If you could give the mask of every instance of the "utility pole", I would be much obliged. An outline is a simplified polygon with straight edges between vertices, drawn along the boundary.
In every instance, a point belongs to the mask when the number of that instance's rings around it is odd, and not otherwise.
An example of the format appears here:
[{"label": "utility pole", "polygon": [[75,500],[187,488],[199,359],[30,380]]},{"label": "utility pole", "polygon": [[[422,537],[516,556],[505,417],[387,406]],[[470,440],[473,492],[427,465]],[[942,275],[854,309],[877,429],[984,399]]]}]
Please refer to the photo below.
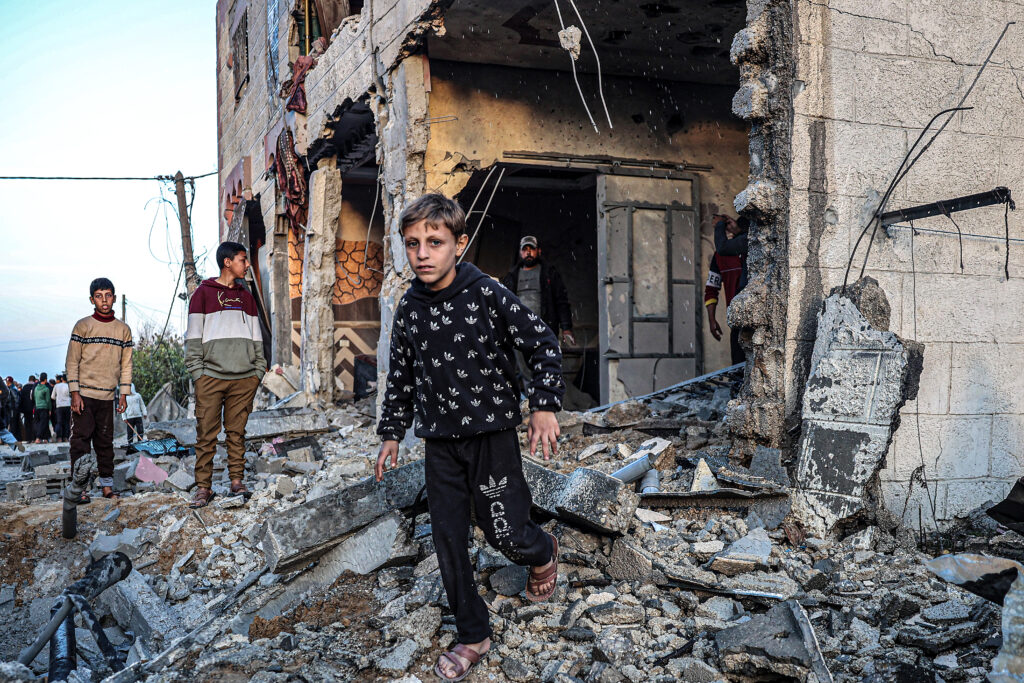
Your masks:
[{"label": "utility pole", "polygon": [[122,319],[121,317],[122,322],[126,322],[126,300],[127,302],[126,296],[122,294]]},{"label": "utility pole", "polygon": [[175,190],[177,197],[178,212],[180,224],[183,250],[185,279],[188,297],[191,297],[197,287],[197,275],[194,261],[189,222],[184,186],[184,176],[179,170],[174,176]]}]

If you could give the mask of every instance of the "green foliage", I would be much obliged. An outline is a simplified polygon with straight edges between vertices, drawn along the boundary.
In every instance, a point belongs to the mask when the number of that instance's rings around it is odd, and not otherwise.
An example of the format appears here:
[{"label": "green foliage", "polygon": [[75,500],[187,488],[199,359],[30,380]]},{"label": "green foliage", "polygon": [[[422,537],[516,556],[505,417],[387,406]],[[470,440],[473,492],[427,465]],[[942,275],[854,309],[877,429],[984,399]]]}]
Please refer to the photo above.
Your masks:
[{"label": "green foliage", "polygon": [[135,343],[133,358],[133,382],[144,401],[148,403],[165,383],[171,382],[175,400],[182,404],[186,403],[189,385],[189,376],[184,363],[185,354],[183,338],[167,334],[161,339],[159,334],[150,329],[144,329]]}]

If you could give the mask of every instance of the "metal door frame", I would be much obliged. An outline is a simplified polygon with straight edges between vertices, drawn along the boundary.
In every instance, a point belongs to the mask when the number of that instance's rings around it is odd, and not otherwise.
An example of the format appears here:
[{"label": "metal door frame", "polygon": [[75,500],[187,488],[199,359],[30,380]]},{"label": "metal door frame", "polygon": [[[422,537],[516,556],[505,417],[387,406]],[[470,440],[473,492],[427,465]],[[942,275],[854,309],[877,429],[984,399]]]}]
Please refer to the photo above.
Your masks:
[{"label": "metal door frame", "polygon": [[[700,189],[699,176],[691,173],[608,168],[599,170],[597,179],[598,223],[598,301],[601,403],[608,403],[610,390],[608,366],[609,360],[636,358],[694,358],[696,377],[703,373],[703,336],[702,293],[699,280],[702,266],[701,253]],[[666,284],[668,297],[668,316],[637,316],[633,303],[636,283],[633,274],[633,217],[637,210],[661,210],[665,213],[666,268],[669,278]],[[645,177],[654,180],[683,180],[691,182],[691,196],[689,205],[680,203],[662,204],[639,202],[605,201],[606,194],[604,180],[606,176],[622,176]],[[629,353],[609,353],[608,324],[607,287],[613,284],[629,282]],[[693,353],[675,353],[673,315],[675,308],[674,285],[692,285],[694,289],[695,340]],[[693,213],[693,278],[678,278],[673,271],[672,211]],[[626,246],[628,275],[625,279],[607,276],[608,230],[607,214],[611,211],[624,209],[628,212]],[[638,322],[663,322],[668,324],[668,353],[634,354],[635,337],[634,326]]]}]

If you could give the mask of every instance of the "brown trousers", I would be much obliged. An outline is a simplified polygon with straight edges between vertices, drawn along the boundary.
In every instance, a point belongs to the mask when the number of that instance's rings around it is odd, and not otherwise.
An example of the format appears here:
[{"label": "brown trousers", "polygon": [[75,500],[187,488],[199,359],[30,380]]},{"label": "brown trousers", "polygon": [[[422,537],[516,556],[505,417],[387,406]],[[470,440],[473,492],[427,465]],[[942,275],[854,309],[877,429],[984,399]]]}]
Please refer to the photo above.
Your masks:
[{"label": "brown trousers", "polygon": [[195,382],[197,432],[195,478],[198,487],[211,488],[214,456],[216,452],[217,437],[221,429],[222,421],[226,439],[229,475],[232,480],[244,478],[245,429],[255,394],[260,382],[258,376],[235,380],[223,380],[204,375]]},{"label": "brown trousers", "polygon": [[83,411],[79,414],[71,414],[70,459],[72,468],[77,459],[95,449],[98,470],[98,482],[100,486],[113,486],[114,456],[113,446],[114,418],[114,400],[101,400],[83,396]]}]

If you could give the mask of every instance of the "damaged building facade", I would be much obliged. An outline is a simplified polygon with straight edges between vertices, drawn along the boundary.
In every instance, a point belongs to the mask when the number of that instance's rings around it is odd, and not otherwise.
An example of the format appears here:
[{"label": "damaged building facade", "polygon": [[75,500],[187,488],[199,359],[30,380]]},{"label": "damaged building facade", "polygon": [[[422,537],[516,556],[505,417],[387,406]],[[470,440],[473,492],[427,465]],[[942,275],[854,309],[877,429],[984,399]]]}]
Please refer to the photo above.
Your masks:
[{"label": "damaged building facade", "polygon": [[[455,196],[469,212],[470,260],[497,278],[512,268],[520,236],[535,234],[568,285],[578,346],[566,349],[566,373],[586,406],[642,395],[728,365],[729,349],[709,334],[702,294],[713,246],[712,215],[737,212],[750,218],[750,284],[731,307],[727,323],[739,327],[749,353],[743,395],[730,406],[729,429],[747,443],[781,447],[794,467],[800,461],[804,395],[823,299],[846,278],[858,281],[865,249],[871,247],[864,274],[877,281],[890,312],[886,326],[898,339],[923,344],[923,370],[914,382],[917,398],[899,397],[897,429],[883,434],[878,486],[885,506],[911,523],[940,526],[987,499],[999,498],[1020,472],[1024,419],[1020,322],[1010,306],[1021,267],[1011,244],[1006,278],[1004,242],[967,236],[1020,235],[1020,219],[1000,205],[956,214],[963,245],[963,273],[954,223],[943,216],[879,229],[858,240],[912,144],[935,113],[958,105],[1019,2],[860,3],[689,1],[636,5],[584,3],[275,0],[221,1],[216,9],[221,236],[248,244],[268,328],[273,362],[295,368],[296,387],[323,405],[358,387],[360,375],[384,371],[392,310],[411,276],[397,228],[402,208],[427,190]],[[963,106],[891,195],[890,210],[1021,184],[1020,67],[1024,38],[1011,26]]]}]

